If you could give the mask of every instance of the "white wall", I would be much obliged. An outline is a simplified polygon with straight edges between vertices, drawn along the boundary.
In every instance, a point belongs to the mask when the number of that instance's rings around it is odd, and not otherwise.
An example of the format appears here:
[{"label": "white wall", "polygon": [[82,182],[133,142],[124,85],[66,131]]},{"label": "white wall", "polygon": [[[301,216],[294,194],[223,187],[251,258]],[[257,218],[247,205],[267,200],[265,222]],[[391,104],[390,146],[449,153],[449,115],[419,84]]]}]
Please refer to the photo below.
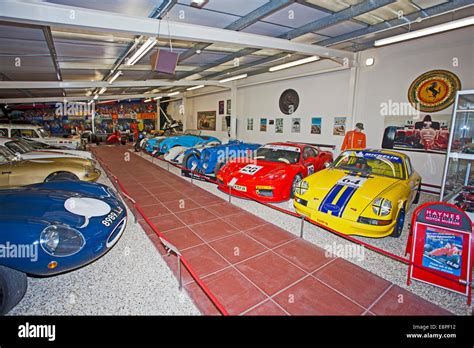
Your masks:
[{"label": "white wall", "polygon": [[[366,129],[368,147],[380,148],[384,130],[384,120],[380,112],[381,104],[390,100],[394,102],[407,102],[408,89],[412,81],[424,72],[435,69],[445,69],[456,73],[461,80],[463,89],[474,89],[474,28],[471,27],[362,52],[361,57],[362,64],[369,57],[375,57],[375,65],[371,67],[362,66],[358,71],[354,106],[352,110],[351,81],[356,75],[349,70],[336,71],[304,77],[300,75],[336,68],[338,65],[330,61],[322,61],[274,73],[263,74],[238,81],[237,126],[237,137],[247,141],[263,143],[273,141],[296,141],[331,144],[338,146],[334,154],[339,153],[343,137],[332,136],[333,118],[347,116],[347,126],[349,130],[357,121],[363,122]],[[408,152],[416,169],[423,177],[424,182],[441,185],[445,155]],[[187,122],[195,125],[198,111],[218,110],[218,101],[230,99],[230,91],[191,98],[187,104],[192,110],[187,113]],[[284,115],[279,109],[278,101],[282,91],[291,87],[299,93],[301,104],[293,116]],[[284,118],[284,134],[276,134],[274,126],[267,125],[267,132],[259,132],[260,120],[263,116],[268,119]],[[322,117],[322,135],[310,134],[311,117]],[[301,134],[291,133],[291,117],[298,117],[302,119]],[[225,135],[220,129],[220,120],[218,115],[217,125],[218,131],[206,133],[220,137]],[[248,117],[254,118],[254,131],[246,131]],[[438,113],[452,114],[452,106]],[[293,77],[281,81],[265,82],[285,77]],[[453,58],[457,58],[459,66],[453,66]],[[266,83],[246,87],[242,86],[262,82]],[[350,119],[353,110],[354,119]]]}]

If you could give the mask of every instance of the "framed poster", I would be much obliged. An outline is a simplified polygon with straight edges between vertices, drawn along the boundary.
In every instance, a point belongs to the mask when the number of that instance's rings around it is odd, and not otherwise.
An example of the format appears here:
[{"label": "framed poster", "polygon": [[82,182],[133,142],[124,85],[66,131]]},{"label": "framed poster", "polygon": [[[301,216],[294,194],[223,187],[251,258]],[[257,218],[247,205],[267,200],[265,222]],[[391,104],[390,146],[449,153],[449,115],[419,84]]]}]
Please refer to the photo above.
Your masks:
[{"label": "framed poster", "polygon": [[300,133],[301,131],[301,118],[292,118],[292,123],[291,132],[294,133]]},{"label": "framed poster", "polygon": [[228,99],[226,105],[226,113],[227,115],[231,115],[231,99]]},{"label": "framed poster", "polygon": [[344,136],[346,132],[346,117],[336,117],[334,118],[333,135],[338,136]]},{"label": "framed poster", "polygon": [[262,132],[266,132],[267,130],[267,119],[265,118],[261,118],[260,121],[260,131]]},{"label": "framed poster", "polygon": [[412,116],[403,116],[389,115],[384,117],[385,128],[382,143],[382,148],[389,149],[397,149],[406,151],[424,152],[446,154],[449,141],[452,115],[447,114],[442,115],[426,115],[422,118],[416,118]]},{"label": "framed poster", "polygon": [[275,123],[275,133],[283,133],[283,120],[285,119],[281,118],[276,118]]},{"label": "framed poster", "polygon": [[225,101],[223,100],[221,101],[219,101],[218,105],[219,115],[224,115],[225,107]]},{"label": "framed poster", "polygon": [[226,132],[228,131],[227,120],[226,122],[226,118],[225,116],[220,119],[222,119],[221,124],[222,125],[221,128],[222,131]]},{"label": "framed poster", "polygon": [[320,117],[313,117],[311,123],[311,134],[321,134],[321,130],[322,118]]},{"label": "framed poster", "polygon": [[216,131],[216,111],[203,111],[197,113],[197,124],[198,130],[201,130]]},{"label": "framed poster", "polygon": [[254,119],[252,118],[247,118],[247,130],[249,131],[253,131],[254,129]]}]

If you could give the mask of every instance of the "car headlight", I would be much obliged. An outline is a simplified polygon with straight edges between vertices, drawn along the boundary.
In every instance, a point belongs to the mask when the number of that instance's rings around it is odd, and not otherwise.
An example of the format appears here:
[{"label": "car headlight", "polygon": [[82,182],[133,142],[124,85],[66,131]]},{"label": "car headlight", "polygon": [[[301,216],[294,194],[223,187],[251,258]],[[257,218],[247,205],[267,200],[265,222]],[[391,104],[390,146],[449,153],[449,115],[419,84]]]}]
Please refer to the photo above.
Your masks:
[{"label": "car headlight", "polygon": [[41,233],[40,238],[40,244],[45,252],[52,256],[63,257],[74,255],[82,249],[85,244],[85,240],[82,234],[78,231],[68,226],[56,225],[47,226]]},{"label": "car headlight", "polygon": [[304,181],[300,181],[296,188],[296,193],[300,195],[304,195],[309,189],[309,184],[308,182],[303,180]]},{"label": "car headlight", "polygon": [[204,169],[208,169],[209,166],[208,163],[204,163],[203,166]]},{"label": "car headlight", "polygon": [[391,201],[387,199],[381,198],[377,198],[372,205],[373,212],[377,215],[380,216],[386,216],[390,214],[391,213],[392,205]]},{"label": "car headlight", "polygon": [[85,176],[88,177],[94,173],[94,167],[92,166],[84,166],[85,172]]}]

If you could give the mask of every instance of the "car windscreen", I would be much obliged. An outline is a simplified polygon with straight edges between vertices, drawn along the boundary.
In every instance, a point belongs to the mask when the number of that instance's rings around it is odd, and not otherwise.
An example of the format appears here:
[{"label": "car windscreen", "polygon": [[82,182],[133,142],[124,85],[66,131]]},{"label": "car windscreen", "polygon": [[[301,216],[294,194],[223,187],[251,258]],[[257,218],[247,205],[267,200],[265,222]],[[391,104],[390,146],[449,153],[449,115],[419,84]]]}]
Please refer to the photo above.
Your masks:
[{"label": "car windscreen", "polygon": [[405,173],[403,161],[400,157],[384,153],[368,152],[361,152],[349,151],[341,154],[336,160],[333,165],[334,168],[337,168],[366,174],[384,176],[399,179],[405,179]]},{"label": "car windscreen", "polygon": [[19,141],[10,141],[6,143],[5,142],[5,146],[14,153],[18,153],[23,154],[30,152],[34,150],[35,149],[25,143],[23,143]]},{"label": "car windscreen", "polygon": [[257,149],[255,160],[262,160],[274,162],[280,162],[290,164],[294,164],[298,163],[300,159],[300,155],[299,148],[293,147],[266,146]]}]

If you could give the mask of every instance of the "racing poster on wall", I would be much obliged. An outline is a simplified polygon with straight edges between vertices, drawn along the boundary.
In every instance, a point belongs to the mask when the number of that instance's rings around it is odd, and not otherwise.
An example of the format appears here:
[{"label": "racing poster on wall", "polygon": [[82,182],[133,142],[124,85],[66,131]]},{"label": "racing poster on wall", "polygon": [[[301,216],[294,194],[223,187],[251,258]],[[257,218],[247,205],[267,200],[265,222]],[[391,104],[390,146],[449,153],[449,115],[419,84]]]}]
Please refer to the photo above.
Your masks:
[{"label": "racing poster on wall", "polygon": [[320,117],[313,117],[311,123],[311,134],[321,134],[321,130],[322,118]]},{"label": "racing poster on wall", "polygon": [[336,117],[334,118],[333,135],[340,136],[344,136],[346,132],[346,117]]},{"label": "racing poster on wall", "polygon": [[198,112],[197,115],[197,122],[198,130],[216,131],[216,111],[204,111],[202,112]]},{"label": "racing poster on wall", "polygon": [[[451,119],[451,114],[433,116],[427,115],[417,117],[409,116],[385,116],[385,121],[384,134],[382,144],[382,148],[389,149],[397,149],[406,151],[431,152],[444,154],[447,150],[449,139],[449,134]],[[453,148],[456,148],[456,144],[453,144]]]},{"label": "racing poster on wall", "polygon": [[253,131],[254,127],[254,119],[252,118],[247,118],[247,130],[249,131]]},{"label": "racing poster on wall", "polygon": [[275,133],[283,133],[283,123],[284,119],[282,118],[276,118],[275,121]]},{"label": "racing poster on wall", "polygon": [[300,133],[301,131],[301,118],[292,118],[292,125],[291,132],[294,133]]},{"label": "racing poster on wall", "polygon": [[267,130],[267,118],[261,118],[260,121],[260,131],[262,132],[266,132]]}]

